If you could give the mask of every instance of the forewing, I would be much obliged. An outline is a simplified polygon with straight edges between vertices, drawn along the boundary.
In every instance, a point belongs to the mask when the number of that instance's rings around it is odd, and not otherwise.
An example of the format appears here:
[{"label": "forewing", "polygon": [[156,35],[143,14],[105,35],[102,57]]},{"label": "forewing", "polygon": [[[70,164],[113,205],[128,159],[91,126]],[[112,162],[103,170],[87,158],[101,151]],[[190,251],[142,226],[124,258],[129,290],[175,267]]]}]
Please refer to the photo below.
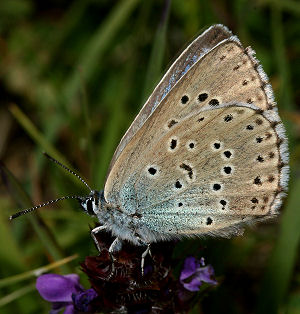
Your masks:
[{"label": "forewing", "polygon": [[218,24],[210,27],[193,41],[180,55],[171,66],[167,72],[158,84],[133,122],[121,140],[112,158],[109,170],[113,167],[115,161],[119,156],[123,149],[157,106],[166,96],[171,90],[181,77],[185,75],[193,65],[209,51],[219,43],[225,39],[231,37],[232,33],[225,26]]}]

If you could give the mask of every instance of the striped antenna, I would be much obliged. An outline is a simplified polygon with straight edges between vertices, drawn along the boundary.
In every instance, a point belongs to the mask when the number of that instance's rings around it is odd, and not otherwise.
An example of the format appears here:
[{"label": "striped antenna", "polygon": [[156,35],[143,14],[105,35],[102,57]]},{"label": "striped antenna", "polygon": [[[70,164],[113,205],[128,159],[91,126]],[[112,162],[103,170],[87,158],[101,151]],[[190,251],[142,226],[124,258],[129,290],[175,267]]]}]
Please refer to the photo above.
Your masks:
[{"label": "striped antenna", "polygon": [[93,191],[89,186],[84,179],[83,179],[77,174],[66,166],[61,163],[49,155],[45,152],[42,153],[47,157],[47,158],[60,166],[66,170],[70,173],[77,177],[82,183],[86,185],[86,187],[91,191],[89,192],[93,192]]},{"label": "striped antenna", "polygon": [[[18,217],[26,214],[36,210],[36,209],[52,204],[62,200],[68,199],[72,199],[83,200],[84,198],[80,196],[63,196],[65,197],[58,198],[47,202],[18,212],[10,216],[10,220],[12,220]],[[90,191],[91,192],[93,192],[91,188],[89,186],[84,179],[83,179],[77,174],[66,166],[61,163],[46,153],[42,153],[50,160],[57,164],[66,170],[80,180]]]},{"label": "striped antenna", "polygon": [[12,220],[18,217],[26,214],[36,210],[36,209],[52,204],[62,200],[69,199],[74,199],[83,200],[83,198],[79,196],[66,196],[52,200],[49,201],[45,203],[37,205],[33,207],[23,210],[12,215],[11,215],[9,219]]}]

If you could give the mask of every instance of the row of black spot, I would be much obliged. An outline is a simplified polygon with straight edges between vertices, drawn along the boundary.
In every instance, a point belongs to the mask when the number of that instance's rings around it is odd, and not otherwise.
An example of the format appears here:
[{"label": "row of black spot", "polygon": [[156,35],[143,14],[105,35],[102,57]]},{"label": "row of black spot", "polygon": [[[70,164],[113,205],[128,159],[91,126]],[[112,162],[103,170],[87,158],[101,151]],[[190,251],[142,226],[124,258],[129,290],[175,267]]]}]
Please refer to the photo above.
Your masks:
[{"label": "row of black spot", "polygon": [[[203,93],[199,94],[197,98],[199,102],[203,102],[208,99],[208,94],[206,93]],[[210,100],[209,103],[210,106],[217,106],[219,105],[219,101],[216,99],[214,98]],[[188,103],[189,99],[190,98],[186,95],[183,95],[181,99],[181,103],[184,105]]]},{"label": "row of black spot", "polygon": [[[193,177],[193,171],[191,167],[185,164],[181,164],[180,167],[181,168],[187,171],[188,173],[189,178],[192,179]],[[149,167],[148,170],[149,174],[154,175],[157,173],[157,169],[153,167]],[[224,172],[224,173],[229,174],[231,173],[232,169],[230,166],[226,166],[223,168]],[[226,156],[230,156],[226,158],[229,158],[231,156],[231,152],[229,151],[225,151],[224,154]],[[216,190],[218,190],[217,188]]]},{"label": "row of black spot", "polygon": [[[229,166],[225,166],[223,169],[224,173],[227,174],[231,174],[232,170],[233,169]],[[221,188],[221,184],[217,183],[214,183],[213,186],[213,190],[215,191],[219,191]],[[232,154],[229,150],[225,150],[223,153],[224,155],[227,159],[231,158]],[[219,150],[221,147],[221,143],[219,142],[215,142],[213,145],[213,147],[217,150]],[[226,201],[223,200],[221,201],[226,203]],[[224,206],[227,204],[223,205]]]},{"label": "row of black spot", "polygon": [[[220,190],[221,188],[221,184],[217,183],[214,183],[213,186],[213,190],[216,191]],[[179,180],[177,180],[174,185],[176,189],[181,189],[183,186]],[[190,176],[190,173],[189,174]]]},{"label": "row of black spot", "polygon": [[[230,122],[233,118],[234,117],[230,114],[229,114],[225,116],[224,119],[225,122]],[[256,160],[259,162],[264,162],[264,158],[262,156],[258,155]],[[260,125],[264,122],[260,119],[258,117],[255,121],[255,123],[258,125]],[[259,143],[261,143],[263,139],[263,138],[259,136],[259,137],[256,138],[256,142]],[[252,130],[254,129],[253,125],[247,125],[246,128],[248,130]],[[216,149],[220,148],[218,143],[213,145],[217,145],[217,147],[215,146]],[[224,168],[224,172],[227,173],[225,170]]]}]

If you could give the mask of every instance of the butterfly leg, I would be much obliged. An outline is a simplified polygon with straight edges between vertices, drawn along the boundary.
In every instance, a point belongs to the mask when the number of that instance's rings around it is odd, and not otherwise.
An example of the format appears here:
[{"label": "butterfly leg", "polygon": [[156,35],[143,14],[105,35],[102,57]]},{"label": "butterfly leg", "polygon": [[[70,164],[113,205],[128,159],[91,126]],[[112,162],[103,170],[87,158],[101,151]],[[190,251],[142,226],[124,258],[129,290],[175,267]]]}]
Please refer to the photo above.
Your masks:
[{"label": "butterfly leg", "polygon": [[112,277],[115,271],[115,260],[116,260],[113,254],[116,252],[120,251],[122,247],[122,241],[117,237],[112,243],[109,248],[109,253],[111,260],[111,272],[107,279],[108,281]]},{"label": "butterfly leg", "polygon": [[[122,247],[122,241],[118,238],[116,238],[112,243],[109,248],[109,254],[111,261],[111,272],[107,278],[108,281],[113,275],[115,271],[115,257],[112,255],[116,252],[120,251]],[[99,252],[101,251],[101,249],[98,243],[96,236],[97,233],[99,232],[108,229],[104,226],[99,226],[91,230],[91,237],[92,237]]]},{"label": "butterfly leg", "polygon": [[91,230],[91,236],[94,241],[95,244],[99,252],[101,251],[101,249],[97,240],[96,235],[99,232],[106,229],[106,227],[104,226],[99,226]]},{"label": "butterfly leg", "polygon": [[152,257],[150,247],[150,243],[148,243],[143,240],[139,237],[138,236],[138,240],[141,245],[143,245],[147,246],[146,250],[142,253],[141,264],[141,271],[143,277],[144,275],[144,267],[145,259],[148,254]]},{"label": "butterfly leg", "polygon": [[142,276],[144,276],[144,267],[145,257],[149,254],[152,258],[150,247],[150,243],[147,244],[147,249],[143,252],[141,262],[141,268]]}]

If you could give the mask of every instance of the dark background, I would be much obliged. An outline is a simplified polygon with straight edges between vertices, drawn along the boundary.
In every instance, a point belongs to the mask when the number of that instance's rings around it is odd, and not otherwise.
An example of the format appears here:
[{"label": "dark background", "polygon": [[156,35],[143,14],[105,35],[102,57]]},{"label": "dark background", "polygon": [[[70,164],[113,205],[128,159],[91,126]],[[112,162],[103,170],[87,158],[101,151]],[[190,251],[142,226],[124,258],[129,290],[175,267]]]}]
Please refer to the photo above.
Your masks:
[{"label": "dark background", "polygon": [[[67,264],[48,270],[62,274],[77,272],[82,278],[82,282],[87,289],[89,285],[78,264],[88,255],[96,254],[89,232],[89,224],[93,224],[93,220],[79,211],[76,201],[66,201],[42,210],[36,215],[29,215],[10,222],[7,217],[18,210],[38,203],[61,196],[88,193],[85,187],[45,158],[40,152],[46,151],[59,160],[77,170],[94,188],[101,189],[110,159],[120,139],[163,73],[182,49],[203,30],[215,22],[227,25],[240,39],[244,46],[251,45],[269,77],[274,90],[280,113],[288,132],[291,157],[291,176],[289,194],[282,209],[282,216],[274,222],[247,229],[243,237],[228,239],[191,240],[183,242],[175,253],[183,261],[187,255],[204,256],[209,264],[213,265],[220,285],[212,290],[199,302],[192,313],[296,313],[300,313],[300,273],[299,256],[300,220],[300,181],[299,174],[300,152],[299,138],[300,124],[299,104],[300,50],[300,2],[293,0],[237,0],[189,1],[173,0],[167,13],[165,1],[153,1],[125,0],[121,1],[85,0],[66,1],[0,0],[0,137],[1,171],[2,177],[0,197],[0,313],[46,313],[50,305],[41,299],[34,287],[35,279],[33,270],[78,253],[78,258]],[[30,271],[28,275],[12,277]]]}]

